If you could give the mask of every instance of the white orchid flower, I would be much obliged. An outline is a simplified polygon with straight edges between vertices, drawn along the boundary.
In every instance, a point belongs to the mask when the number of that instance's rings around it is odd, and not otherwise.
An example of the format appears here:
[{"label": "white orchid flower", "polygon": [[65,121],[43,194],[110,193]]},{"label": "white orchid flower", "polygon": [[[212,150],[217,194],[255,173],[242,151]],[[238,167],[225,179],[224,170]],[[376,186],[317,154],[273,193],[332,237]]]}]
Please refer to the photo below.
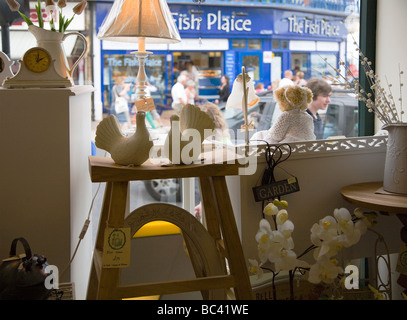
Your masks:
[{"label": "white orchid flower", "polygon": [[321,282],[321,281],[328,284],[333,282],[338,275],[343,272],[343,269],[337,265],[337,260],[333,259],[323,256],[322,258],[318,259],[316,263],[312,265],[309,272],[308,281],[312,283],[317,284]]},{"label": "white orchid flower", "polygon": [[277,214],[279,211],[278,207],[273,203],[271,202],[272,203],[268,203],[263,210],[263,213],[270,216],[277,215]]},{"label": "white orchid flower", "polygon": [[288,220],[288,214],[287,210],[283,209],[282,209],[280,210],[279,210],[276,216],[276,223],[277,225],[281,225],[282,224]]},{"label": "white orchid flower", "polygon": [[259,264],[257,260],[253,259],[248,259],[249,261],[250,266],[249,269],[251,273],[257,275],[257,279],[261,278],[264,272],[263,271],[263,270]]},{"label": "white orchid flower", "polygon": [[345,208],[341,208],[339,209],[335,209],[334,212],[334,217],[336,218],[337,222],[338,231],[339,233],[344,232],[344,233],[353,231],[354,223],[353,225],[352,217],[349,211]]},{"label": "white orchid flower", "polygon": [[262,219],[259,224],[259,230],[256,235],[255,237],[256,241],[258,244],[258,249],[259,257],[262,263],[266,262],[267,261],[270,250],[273,250],[274,245],[273,240],[274,237],[275,239],[275,233],[271,228],[270,224],[269,223],[266,219]]},{"label": "white orchid flower", "polygon": [[331,257],[335,256],[342,248],[342,244],[339,240],[338,237],[336,237],[329,241],[322,241],[321,246],[316,249],[313,254],[315,259],[317,260],[321,258],[322,256]]},{"label": "white orchid flower", "polygon": [[319,246],[320,246],[322,241],[330,241],[336,237],[337,235],[337,222],[335,218],[331,216],[327,216],[320,220],[318,224],[314,224],[311,229],[311,241],[314,245]]},{"label": "white orchid flower", "polygon": [[281,249],[278,256],[276,256],[273,262],[275,263],[275,271],[278,272],[281,270],[291,270],[295,268],[296,267],[297,257],[296,253],[293,250]]}]

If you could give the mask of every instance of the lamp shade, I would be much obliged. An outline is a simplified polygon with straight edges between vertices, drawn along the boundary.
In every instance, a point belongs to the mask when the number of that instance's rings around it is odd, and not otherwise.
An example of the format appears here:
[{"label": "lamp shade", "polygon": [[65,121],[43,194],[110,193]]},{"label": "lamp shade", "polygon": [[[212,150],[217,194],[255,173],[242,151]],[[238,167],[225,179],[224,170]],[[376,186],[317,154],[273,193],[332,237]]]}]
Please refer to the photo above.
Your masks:
[{"label": "lamp shade", "polygon": [[[240,73],[235,80],[232,87],[232,91],[228,98],[225,109],[234,108],[243,109],[243,94],[244,96],[243,89],[243,77]],[[256,95],[253,82],[247,74],[246,76],[246,89],[248,88],[247,100],[247,104],[248,108],[253,106],[259,101],[259,97]]]},{"label": "lamp shade", "polygon": [[99,39],[125,42],[139,42],[141,37],[145,43],[176,43],[181,41],[181,38],[173,20],[172,15],[165,0],[115,0],[112,7],[101,26],[97,36]]}]

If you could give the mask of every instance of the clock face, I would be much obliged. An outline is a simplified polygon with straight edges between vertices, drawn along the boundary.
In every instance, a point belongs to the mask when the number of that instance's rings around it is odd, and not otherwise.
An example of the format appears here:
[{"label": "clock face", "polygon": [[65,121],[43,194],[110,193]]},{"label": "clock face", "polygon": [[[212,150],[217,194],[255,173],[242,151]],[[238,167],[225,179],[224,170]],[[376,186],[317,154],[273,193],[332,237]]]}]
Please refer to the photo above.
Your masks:
[{"label": "clock face", "polygon": [[46,71],[49,67],[51,63],[51,57],[49,53],[44,49],[39,47],[35,47],[30,49],[24,54],[23,61],[27,69],[33,72],[40,73]]}]

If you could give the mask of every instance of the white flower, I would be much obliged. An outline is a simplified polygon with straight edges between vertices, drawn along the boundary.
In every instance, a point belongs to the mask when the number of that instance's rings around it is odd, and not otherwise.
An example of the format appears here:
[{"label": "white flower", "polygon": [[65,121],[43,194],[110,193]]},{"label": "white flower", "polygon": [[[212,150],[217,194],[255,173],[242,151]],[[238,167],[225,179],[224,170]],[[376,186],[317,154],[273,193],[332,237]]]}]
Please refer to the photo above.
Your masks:
[{"label": "white flower", "polygon": [[258,246],[259,258],[263,264],[266,260],[267,261],[269,249],[271,245],[271,240],[273,237],[273,235],[271,227],[269,223],[266,219],[262,219],[259,224],[259,230],[257,233],[255,237],[257,244],[258,242]]},{"label": "white flower", "polygon": [[314,245],[319,246],[320,246],[322,241],[330,241],[335,237],[337,236],[337,222],[334,217],[330,216],[326,216],[326,217],[320,220],[318,224],[314,224],[311,229],[311,241]]},{"label": "white flower", "polygon": [[284,222],[288,220],[288,214],[287,210],[283,209],[279,210],[276,216],[276,221],[277,225],[280,225],[284,223]]},{"label": "white flower", "polygon": [[342,248],[342,243],[337,235],[336,237],[335,237],[328,241],[322,241],[321,246],[316,249],[315,250],[313,254],[315,259],[317,260],[323,256],[330,257],[332,257],[336,255]]},{"label": "white flower", "polygon": [[277,230],[280,232],[282,236],[279,242],[281,243],[283,248],[288,249],[293,249],[294,247],[294,242],[291,236],[294,229],[294,225],[291,220],[286,220],[283,224],[279,225],[277,225]]},{"label": "white flower", "polygon": [[275,272],[279,272],[281,270],[290,270],[294,269],[297,265],[297,256],[295,252],[291,250],[285,249],[281,249],[283,250],[280,250],[279,254],[273,257],[273,261],[271,261],[275,263]]},{"label": "white flower", "polygon": [[249,269],[251,273],[257,275],[257,279],[259,279],[263,274],[263,269],[259,265],[257,260],[252,259],[248,259],[249,261],[250,266]]},{"label": "white flower", "polygon": [[309,272],[308,281],[312,283],[317,284],[321,282],[321,281],[328,284],[333,282],[340,273],[343,273],[343,269],[337,265],[337,260],[324,256],[317,260],[317,262],[313,265],[312,265]]},{"label": "white flower", "polygon": [[273,203],[268,203],[264,209],[263,208],[263,213],[270,216],[274,215],[278,215],[277,214],[279,211],[278,207]]},{"label": "white flower", "polygon": [[341,208],[339,209],[335,209],[334,212],[334,216],[337,220],[338,232],[345,232],[343,233],[351,232],[353,231],[354,223],[353,225],[352,217],[348,210],[345,208]]}]

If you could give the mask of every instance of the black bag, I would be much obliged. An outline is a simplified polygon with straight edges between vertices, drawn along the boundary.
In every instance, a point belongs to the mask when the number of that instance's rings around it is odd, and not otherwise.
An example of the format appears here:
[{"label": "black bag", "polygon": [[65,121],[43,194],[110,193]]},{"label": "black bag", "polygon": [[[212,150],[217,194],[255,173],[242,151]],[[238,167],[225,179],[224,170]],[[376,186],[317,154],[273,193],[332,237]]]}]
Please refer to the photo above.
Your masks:
[{"label": "black bag", "polygon": [[[45,271],[45,269],[48,265],[44,256],[32,255],[30,247],[26,239],[22,238],[17,238],[12,241],[9,258],[4,259],[0,267],[0,300],[39,300],[46,299],[52,291],[45,287],[44,282],[48,275]],[[16,249],[18,241],[22,244],[25,250],[25,254],[16,255]]]}]

